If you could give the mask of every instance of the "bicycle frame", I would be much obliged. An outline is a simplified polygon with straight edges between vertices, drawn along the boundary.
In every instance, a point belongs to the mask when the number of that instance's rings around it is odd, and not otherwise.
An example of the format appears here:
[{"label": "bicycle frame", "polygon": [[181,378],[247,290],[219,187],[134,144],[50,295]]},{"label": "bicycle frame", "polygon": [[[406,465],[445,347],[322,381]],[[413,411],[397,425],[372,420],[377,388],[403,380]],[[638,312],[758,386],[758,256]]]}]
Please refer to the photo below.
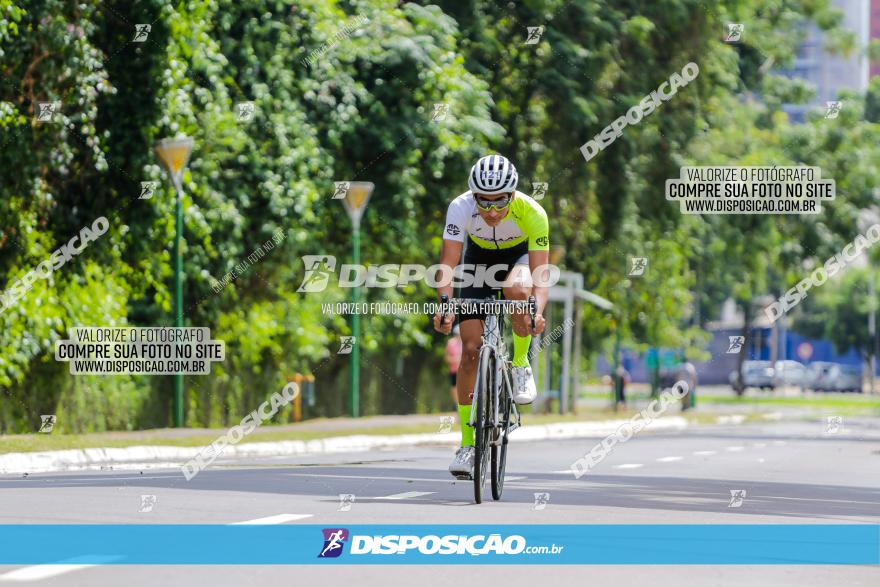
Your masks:
[{"label": "bicycle frame", "polygon": [[[497,431],[491,441],[492,445],[498,446],[502,438],[498,431],[501,425],[500,418],[501,395],[502,391],[506,393],[512,407],[513,419],[507,433],[511,432],[520,426],[520,416],[512,396],[512,385],[510,377],[510,358],[502,334],[501,326],[498,314],[487,314],[484,325],[479,356],[483,357],[484,349],[488,349],[495,358],[496,374],[492,379],[494,383],[489,400],[491,409],[491,421],[487,423]],[[475,398],[472,402],[469,423],[473,427],[476,423],[478,399],[476,395],[481,389],[475,388]]]}]

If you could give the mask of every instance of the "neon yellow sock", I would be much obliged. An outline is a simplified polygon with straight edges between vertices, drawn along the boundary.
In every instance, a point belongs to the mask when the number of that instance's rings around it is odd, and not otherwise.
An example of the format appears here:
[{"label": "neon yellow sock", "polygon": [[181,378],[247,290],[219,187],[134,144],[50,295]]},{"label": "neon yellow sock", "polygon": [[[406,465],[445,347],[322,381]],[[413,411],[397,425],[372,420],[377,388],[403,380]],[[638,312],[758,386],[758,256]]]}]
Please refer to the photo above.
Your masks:
[{"label": "neon yellow sock", "polygon": [[531,339],[531,335],[524,336],[520,336],[514,333],[513,335],[514,347],[514,354],[512,362],[512,365],[516,367],[529,367],[528,355]]},{"label": "neon yellow sock", "polygon": [[467,405],[459,404],[458,409],[462,435],[461,446],[475,446],[475,435],[474,428],[468,424],[471,410],[471,405]]}]

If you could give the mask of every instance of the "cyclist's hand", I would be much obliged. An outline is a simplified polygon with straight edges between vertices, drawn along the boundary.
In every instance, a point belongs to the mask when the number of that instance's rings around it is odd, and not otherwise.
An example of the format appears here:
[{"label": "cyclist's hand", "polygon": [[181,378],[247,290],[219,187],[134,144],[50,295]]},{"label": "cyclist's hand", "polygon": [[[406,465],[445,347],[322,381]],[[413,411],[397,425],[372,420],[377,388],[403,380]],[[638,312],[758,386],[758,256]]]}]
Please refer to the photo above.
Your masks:
[{"label": "cyclist's hand", "polygon": [[435,330],[445,335],[450,334],[453,326],[454,316],[450,314],[445,314],[445,323],[441,325],[441,319],[444,315],[440,313],[436,313],[434,317],[434,326]]},{"label": "cyclist's hand", "polygon": [[535,328],[530,328],[531,335],[536,335],[541,333],[545,330],[546,321],[542,314],[537,314],[535,317]]}]

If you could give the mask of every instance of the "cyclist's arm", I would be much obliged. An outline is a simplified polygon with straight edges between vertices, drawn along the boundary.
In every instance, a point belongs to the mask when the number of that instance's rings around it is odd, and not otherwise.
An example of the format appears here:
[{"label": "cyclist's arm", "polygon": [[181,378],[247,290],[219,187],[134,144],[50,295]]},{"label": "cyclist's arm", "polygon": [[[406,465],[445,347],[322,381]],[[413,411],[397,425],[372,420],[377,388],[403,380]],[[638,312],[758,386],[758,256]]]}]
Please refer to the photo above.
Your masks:
[{"label": "cyclist's arm", "polygon": [[533,284],[532,293],[536,299],[537,309],[537,314],[542,315],[548,300],[548,287],[539,284],[547,281],[547,274],[546,267],[536,271],[539,267],[544,266],[549,264],[549,250],[529,250],[529,263],[531,274],[537,277],[536,282],[538,283]]},{"label": "cyclist's arm", "polygon": [[537,314],[542,317],[536,323],[538,332],[543,331],[543,313],[548,300],[548,290],[546,283],[548,274],[546,270],[549,263],[549,224],[546,212],[541,206],[532,200],[523,200],[522,227],[528,238],[529,264],[532,276],[536,279],[531,291],[536,300]]},{"label": "cyclist's arm", "polygon": [[435,279],[440,284],[437,289],[438,295],[438,300],[444,293],[451,299],[453,296],[452,273],[460,260],[463,247],[463,242],[454,240],[444,239],[443,242],[439,264],[449,269],[444,272],[446,276],[438,274]]},{"label": "cyclist's arm", "polygon": [[[453,297],[452,272],[459,261],[463,247],[463,242],[454,240],[444,239],[440,260],[440,265],[445,267],[439,270],[435,280],[439,285],[437,288],[438,296],[438,301],[445,294],[450,300]],[[434,329],[444,334],[450,334],[453,320],[446,313],[445,317],[438,312],[434,317]],[[448,271],[443,270],[448,267]]]},{"label": "cyclist's arm", "polygon": [[465,198],[459,197],[451,202],[447,210],[446,223],[443,232],[443,243],[441,252],[440,265],[449,268],[445,275],[449,283],[443,283],[441,275],[436,276],[436,281],[442,284],[437,288],[438,298],[446,293],[451,300],[453,293],[453,289],[451,277],[453,271],[460,261],[467,229],[467,224],[470,214],[468,202]]}]

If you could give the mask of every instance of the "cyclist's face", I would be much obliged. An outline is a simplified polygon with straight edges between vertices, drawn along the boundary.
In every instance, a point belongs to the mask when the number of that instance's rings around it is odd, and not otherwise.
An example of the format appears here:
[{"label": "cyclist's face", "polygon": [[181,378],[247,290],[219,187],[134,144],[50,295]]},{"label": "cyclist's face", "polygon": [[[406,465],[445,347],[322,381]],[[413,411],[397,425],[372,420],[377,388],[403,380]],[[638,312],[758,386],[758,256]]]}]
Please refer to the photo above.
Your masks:
[{"label": "cyclist's face", "polygon": [[[494,207],[487,211],[478,206],[477,209],[484,221],[490,226],[494,226],[501,222],[508,213],[509,211],[509,204],[500,210]],[[480,199],[484,201],[494,201],[506,199],[507,194],[503,194],[487,195],[479,194]]]}]

